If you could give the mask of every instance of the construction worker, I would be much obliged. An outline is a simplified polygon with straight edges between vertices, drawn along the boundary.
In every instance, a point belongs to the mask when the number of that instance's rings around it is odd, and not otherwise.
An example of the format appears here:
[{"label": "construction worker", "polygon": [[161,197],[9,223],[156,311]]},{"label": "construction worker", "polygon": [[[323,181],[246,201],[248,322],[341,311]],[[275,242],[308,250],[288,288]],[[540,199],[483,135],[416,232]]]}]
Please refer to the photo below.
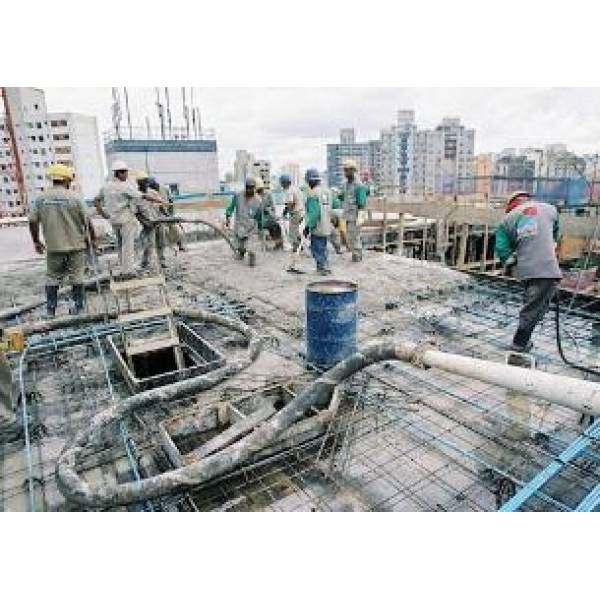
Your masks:
[{"label": "construction worker", "polygon": [[292,247],[292,252],[295,252],[300,242],[300,224],[304,217],[304,204],[301,192],[298,188],[292,185],[291,177],[287,174],[282,174],[279,179],[280,184],[284,192],[284,206],[283,217],[289,219],[289,230],[288,235],[290,244]]},{"label": "construction worker", "polygon": [[234,195],[226,211],[226,228],[230,227],[231,217],[235,211],[234,236],[235,244],[238,252],[237,259],[243,260],[247,251],[250,265],[253,266],[255,261],[255,252],[253,249],[253,243],[258,231],[258,220],[260,220],[261,201],[256,191],[256,181],[254,177],[248,177],[245,181],[245,188],[243,192]]},{"label": "construction worker", "polygon": [[99,214],[110,221],[116,236],[122,278],[127,279],[135,276],[135,239],[137,228],[137,222],[136,215],[138,206],[142,199],[142,195],[134,184],[128,179],[129,169],[124,161],[116,160],[111,166],[112,178],[101,189],[95,198],[96,209]]},{"label": "construction worker", "polygon": [[142,245],[142,252],[141,269],[148,269],[151,265],[152,260],[151,258],[156,252],[161,267],[166,269],[165,248],[166,242],[164,228],[161,224],[155,222],[162,214],[160,208],[166,205],[158,191],[149,186],[150,179],[147,173],[143,171],[139,171],[136,175],[136,179],[139,191],[142,195],[142,201],[138,203],[136,216],[142,227],[141,239]]},{"label": "construction worker", "polygon": [[328,191],[321,187],[321,177],[317,169],[311,168],[306,171],[305,178],[308,185],[305,203],[305,227],[303,232],[304,238],[310,235],[311,251],[316,263],[317,273],[323,275],[331,274],[328,264],[328,258],[327,245],[331,232],[330,200]]},{"label": "construction worker", "polygon": [[532,200],[529,191],[517,191],[510,196],[505,209],[506,215],[496,231],[495,251],[504,266],[516,265],[516,275],[523,281],[525,294],[524,304],[519,315],[519,324],[513,339],[511,350],[518,352],[528,352],[532,346],[530,339],[535,326],[540,322],[548,308],[562,275],[558,262],[556,251],[557,245],[560,240],[560,227],[559,216],[556,208],[548,204]]},{"label": "construction worker", "polygon": [[[166,204],[159,211],[166,216],[175,217],[174,200],[168,187],[160,184],[151,176],[148,186],[158,192],[163,200]],[[172,223],[167,226],[163,226],[166,240],[170,244],[176,245],[179,251],[183,252],[187,251],[185,244],[185,233],[180,223]]]},{"label": "construction worker", "polygon": [[346,180],[338,197],[342,204],[343,214],[346,223],[348,248],[352,253],[352,258],[353,262],[362,262],[361,219],[360,211],[365,208],[367,201],[367,189],[357,178],[358,165],[354,160],[348,159],[343,163],[344,175]]},{"label": "construction worker", "polygon": [[256,192],[259,196],[261,207],[259,225],[260,232],[268,231],[270,236],[271,240],[275,242],[275,249],[281,249],[283,246],[281,227],[277,221],[276,212],[273,198],[270,192],[266,190],[265,185],[261,177],[255,176],[256,188]]},{"label": "construction worker", "polygon": [[[39,254],[46,252],[47,269],[46,296],[48,317],[55,317],[58,300],[59,285],[68,277],[71,281],[75,315],[84,310],[84,276],[86,261],[86,247],[88,240],[95,245],[95,235],[82,199],[69,189],[74,176],[73,169],[61,164],[52,164],[47,170],[47,176],[52,183],[52,187],[40,195],[34,202],[29,218],[29,228],[35,251]],[[45,244],[39,239],[40,223],[42,227]]]}]

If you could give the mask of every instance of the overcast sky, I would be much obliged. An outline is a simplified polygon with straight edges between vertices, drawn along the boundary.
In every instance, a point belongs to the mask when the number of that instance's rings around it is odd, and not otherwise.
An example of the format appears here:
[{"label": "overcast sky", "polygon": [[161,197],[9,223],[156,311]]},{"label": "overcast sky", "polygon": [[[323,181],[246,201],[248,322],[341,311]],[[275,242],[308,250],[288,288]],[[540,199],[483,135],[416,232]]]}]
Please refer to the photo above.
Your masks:
[{"label": "overcast sky", "polygon": [[[341,127],[355,127],[358,141],[377,138],[380,129],[393,123],[397,109],[415,109],[418,127],[434,128],[444,116],[459,116],[465,125],[476,129],[475,153],[497,151],[507,147],[540,146],[549,143],[564,142],[575,152],[600,151],[600,88],[194,88],[195,103],[201,110],[203,127],[216,129],[221,175],[232,168],[236,149],[247,149],[260,158],[271,160],[276,171],[286,162],[298,162],[303,169],[311,165],[324,170],[326,162],[325,144],[336,141]],[[110,107],[112,100],[110,88],[45,88],[48,110],[81,112],[98,116],[100,132],[111,127]],[[158,126],[154,88],[128,88],[133,125],[144,126],[146,114],[154,126]],[[170,88],[174,124],[182,125],[181,88]]]}]

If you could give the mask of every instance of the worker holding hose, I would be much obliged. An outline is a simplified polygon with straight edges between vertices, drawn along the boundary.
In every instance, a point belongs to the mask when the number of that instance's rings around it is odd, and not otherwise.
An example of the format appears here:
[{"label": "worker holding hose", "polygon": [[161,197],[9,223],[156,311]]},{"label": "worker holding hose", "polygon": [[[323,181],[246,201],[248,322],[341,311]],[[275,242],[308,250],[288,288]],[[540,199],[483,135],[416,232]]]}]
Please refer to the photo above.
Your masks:
[{"label": "worker holding hose", "polygon": [[[71,281],[74,306],[74,314],[84,311],[84,276],[86,261],[86,248],[89,234],[91,243],[95,245],[95,234],[82,199],[69,189],[74,177],[74,170],[62,164],[52,164],[47,170],[47,177],[52,181],[52,187],[41,194],[34,202],[29,217],[29,229],[36,252],[41,255],[46,251],[47,263],[46,304],[48,317],[54,317],[57,307],[59,286],[67,277]],[[45,244],[39,239],[40,223],[42,228]]]},{"label": "worker holding hose", "polygon": [[138,205],[142,200],[142,195],[134,184],[128,179],[129,169],[126,163],[121,160],[116,160],[111,166],[113,177],[101,189],[95,198],[96,211],[110,222],[116,235],[121,271],[121,277],[127,279],[135,277],[136,272],[135,265],[135,239],[137,228],[136,214]]},{"label": "worker holding hose", "polygon": [[248,177],[245,181],[245,188],[243,192],[234,195],[225,213],[226,217],[226,228],[230,227],[231,216],[235,213],[234,234],[234,241],[237,252],[237,258],[242,261],[248,251],[249,265],[254,267],[255,261],[255,251],[251,248],[258,231],[258,224],[257,219],[260,219],[261,202],[259,197],[256,192],[256,181],[254,177]]},{"label": "worker holding hose", "polygon": [[557,257],[557,245],[561,238],[559,216],[555,207],[548,204],[532,200],[529,191],[517,191],[510,196],[505,209],[506,215],[496,231],[495,252],[505,267],[515,265],[517,277],[523,282],[525,294],[524,303],[519,315],[519,324],[513,339],[511,350],[518,352],[528,352],[532,347],[531,336],[536,326],[543,318],[548,308],[562,276]]},{"label": "worker holding hose", "polygon": [[156,254],[161,267],[166,268],[165,248],[166,244],[165,228],[162,224],[154,222],[161,216],[161,208],[167,206],[160,194],[154,187],[150,187],[150,177],[146,172],[141,171],[136,174],[136,178],[138,189],[142,195],[143,200],[138,204],[136,216],[142,227],[141,239],[142,243],[142,258],[140,267],[144,270],[150,268],[153,256]]}]

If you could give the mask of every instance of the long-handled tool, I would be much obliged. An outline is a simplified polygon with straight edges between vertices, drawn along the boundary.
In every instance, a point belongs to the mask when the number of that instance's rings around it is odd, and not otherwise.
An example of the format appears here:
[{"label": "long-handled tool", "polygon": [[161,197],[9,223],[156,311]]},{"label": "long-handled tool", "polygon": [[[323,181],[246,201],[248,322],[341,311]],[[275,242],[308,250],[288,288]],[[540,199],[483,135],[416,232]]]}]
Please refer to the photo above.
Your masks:
[{"label": "long-handled tool", "polygon": [[[301,233],[299,242],[297,250],[293,253],[291,258],[291,262],[287,268],[287,272],[295,274],[303,274],[307,273],[296,266],[296,262],[302,251],[306,246],[308,240]],[[300,232],[303,232],[305,227],[305,222],[303,219],[300,223],[299,228]]]}]

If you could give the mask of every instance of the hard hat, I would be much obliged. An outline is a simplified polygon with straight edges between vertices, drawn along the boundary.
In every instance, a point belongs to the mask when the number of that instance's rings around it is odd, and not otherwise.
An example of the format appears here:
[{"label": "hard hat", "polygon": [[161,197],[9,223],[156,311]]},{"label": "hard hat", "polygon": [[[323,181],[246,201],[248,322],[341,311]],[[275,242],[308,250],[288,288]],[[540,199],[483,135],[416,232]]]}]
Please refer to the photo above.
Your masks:
[{"label": "hard hat", "polygon": [[510,202],[520,196],[524,196],[531,197],[531,193],[525,190],[519,190],[512,193],[508,200],[508,202]]},{"label": "hard hat", "polygon": [[47,169],[46,173],[47,177],[51,180],[68,180],[70,181],[74,179],[74,171],[72,168],[62,164],[51,164]]},{"label": "hard hat", "polygon": [[135,179],[138,181],[149,179],[149,177],[148,173],[142,170],[138,171],[136,171],[135,175]]},{"label": "hard hat", "polygon": [[256,180],[254,177],[250,176],[245,178],[245,186],[246,188],[251,187],[256,187]]},{"label": "hard hat", "polygon": [[505,212],[508,213],[521,203],[519,199],[523,197],[527,198],[531,198],[531,193],[525,190],[519,190],[512,193],[508,200],[505,208]]},{"label": "hard hat", "polygon": [[358,165],[356,161],[352,159],[345,159],[343,163],[343,168],[346,169],[351,169],[358,170]]},{"label": "hard hat", "polygon": [[160,186],[157,180],[153,177],[148,177],[147,175],[148,183],[148,187],[157,191],[159,190]]},{"label": "hard hat", "polygon": [[124,161],[120,160],[116,160],[112,163],[111,168],[112,173],[113,172],[120,171],[128,171],[129,169],[127,165]]},{"label": "hard hat", "polygon": [[257,176],[255,178],[255,185],[257,190],[261,190],[265,188],[264,182],[263,181],[261,177]]},{"label": "hard hat", "polygon": [[291,184],[291,178],[289,174],[285,173],[280,175],[279,180],[280,184],[287,184],[285,183]]},{"label": "hard hat", "polygon": [[317,169],[313,168],[309,168],[306,172],[305,176],[305,180],[308,182],[315,181],[320,181],[321,177]]}]

